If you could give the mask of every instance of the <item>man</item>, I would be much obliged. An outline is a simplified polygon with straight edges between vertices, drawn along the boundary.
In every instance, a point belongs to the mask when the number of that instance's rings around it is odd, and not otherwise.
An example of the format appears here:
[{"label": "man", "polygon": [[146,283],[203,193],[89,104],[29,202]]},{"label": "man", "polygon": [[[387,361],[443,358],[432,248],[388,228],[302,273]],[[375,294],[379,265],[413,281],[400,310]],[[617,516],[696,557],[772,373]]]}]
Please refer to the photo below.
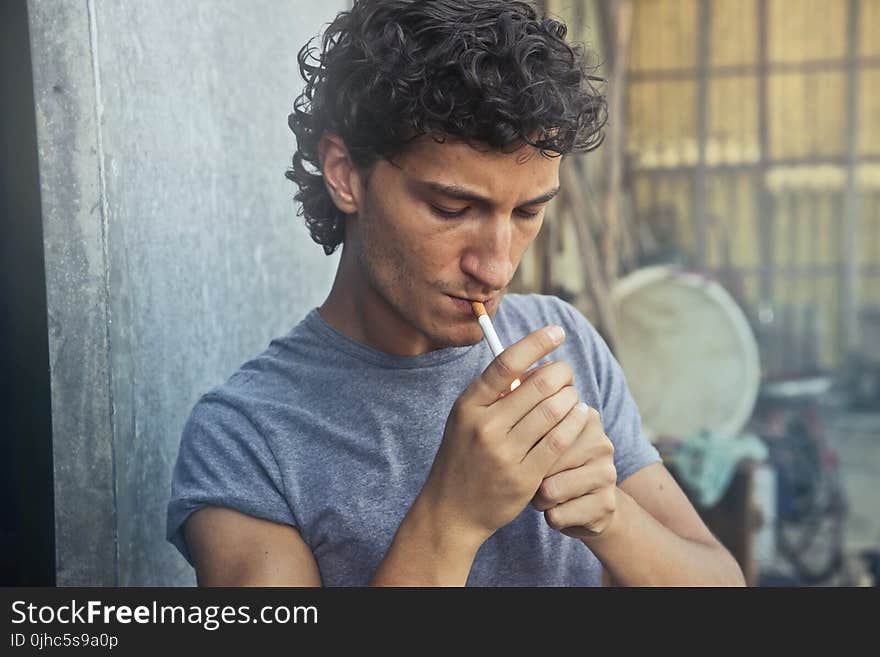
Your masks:
[{"label": "man", "polygon": [[[638,413],[618,365],[597,333],[573,307],[551,296],[503,295],[526,248],[537,235],[548,202],[557,193],[561,155],[599,145],[605,102],[592,86],[579,53],[564,42],[565,26],[539,17],[526,4],[496,0],[361,0],[328,27],[318,55],[308,45],[299,55],[306,88],[289,120],[299,144],[291,172],[312,237],[329,253],[343,243],[337,275],[326,303],[196,404],[183,433],[169,508],[168,536],[194,566],[201,585],[597,585],[604,581],[624,585],[743,584],[739,566],[709,532],[641,432]],[[483,301],[508,349],[493,360],[469,302]]]}]

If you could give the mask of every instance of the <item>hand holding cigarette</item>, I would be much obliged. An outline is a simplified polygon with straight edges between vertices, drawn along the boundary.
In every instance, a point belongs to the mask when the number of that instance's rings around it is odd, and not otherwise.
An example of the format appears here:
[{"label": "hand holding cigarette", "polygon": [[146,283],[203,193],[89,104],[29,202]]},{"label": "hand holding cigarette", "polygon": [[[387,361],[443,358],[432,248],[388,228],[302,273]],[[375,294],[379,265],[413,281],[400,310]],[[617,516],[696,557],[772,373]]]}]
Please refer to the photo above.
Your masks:
[{"label": "hand holding cigarette", "polygon": [[[594,409],[588,409],[587,421],[582,431],[546,474],[532,502],[533,506],[544,513],[549,526],[570,536],[584,540],[600,535],[610,526],[616,509],[616,470],[613,460],[613,445],[605,433],[598,412]],[[496,358],[505,350],[482,303],[473,302],[472,306],[492,352]],[[522,383],[518,377],[510,386],[511,392]],[[540,367],[527,373],[527,377],[538,371]]]},{"label": "hand holding cigarette", "polygon": [[[419,498],[432,510],[430,516],[445,533],[459,542],[458,547],[476,550],[494,532],[514,519],[533,498],[547,473],[583,430],[588,416],[587,407],[579,403],[571,367],[564,362],[552,361],[524,376],[533,364],[556,349],[565,338],[561,327],[548,327],[532,333],[501,352],[478,378],[473,381],[457,400],[448,417],[442,442]],[[508,392],[516,379],[524,381],[514,392]]]}]

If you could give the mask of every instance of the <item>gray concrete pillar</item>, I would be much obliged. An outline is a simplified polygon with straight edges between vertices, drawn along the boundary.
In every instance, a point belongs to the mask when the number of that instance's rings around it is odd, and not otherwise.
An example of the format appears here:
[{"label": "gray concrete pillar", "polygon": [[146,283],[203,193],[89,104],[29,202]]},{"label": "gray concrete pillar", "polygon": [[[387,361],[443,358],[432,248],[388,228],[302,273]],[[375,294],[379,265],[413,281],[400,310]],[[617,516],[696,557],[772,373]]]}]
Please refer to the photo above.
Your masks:
[{"label": "gray concrete pillar", "polygon": [[54,474],[57,585],[177,585],[194,583],[190,568],[165,540],[165,507],[182,424],[196,398],[289,329],[327,294],[337,262],[311,241],[292,200],[295,188],[283,175],[295,145],[285,120],[302,85],[295,65],[298,48],[348,3],[344,0],[247,0],[186,1],[28,0],[28,16],[33,71],[46,280]]}]

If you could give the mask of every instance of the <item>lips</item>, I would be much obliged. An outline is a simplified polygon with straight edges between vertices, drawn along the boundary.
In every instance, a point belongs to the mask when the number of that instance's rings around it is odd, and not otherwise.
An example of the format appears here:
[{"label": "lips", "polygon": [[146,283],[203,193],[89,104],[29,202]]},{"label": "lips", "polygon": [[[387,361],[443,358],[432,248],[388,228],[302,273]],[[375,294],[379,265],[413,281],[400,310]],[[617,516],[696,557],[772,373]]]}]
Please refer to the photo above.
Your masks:
[{"label": "lips", "polygon": [[485,305],[491,303],[494,297],[484,298],[471,298],[452,295],[448,295],[456,299],[468,302],[468,303],[477,302],[483,303]]},{"label": "lips", "polygon": [[[455,306],[460,312],[473,317],[474,309],[473,311],[472,303],[478,300],[465,297],[459,297],[447,294],[447,295]],[[480,301],[486,308],[489,312],[497,297],[490,297],[484,301]]]}]

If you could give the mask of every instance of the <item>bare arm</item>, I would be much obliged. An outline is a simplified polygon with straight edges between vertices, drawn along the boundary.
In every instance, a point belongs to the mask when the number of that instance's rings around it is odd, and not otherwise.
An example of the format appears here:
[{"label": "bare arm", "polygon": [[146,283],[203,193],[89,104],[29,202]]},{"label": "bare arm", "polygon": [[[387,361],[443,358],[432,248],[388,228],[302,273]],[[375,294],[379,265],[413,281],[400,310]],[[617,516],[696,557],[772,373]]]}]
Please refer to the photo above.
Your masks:
[{"label": "bare arm", "polygon": [[614,520],[609,528],[599,536],[583,540],[602,562],[607,574],[605,580],[621,585],[652,586],[743,586],[745,582],[740,566],[710,532],[664,465],[657,463],[640,470],[622,482],[617,491],[618,504]]},{"label": "bare arm", "polygon": [[185,524],[186,542],[195,563],[198,585],[206,587],[281,586],[318,587],[322,585],[316,562],[310,550],[297,530],[292,527],[256,518],[227,508],[205,507],[193,513]]},{"label": "bare arm", "polygon": [[[205,507],[192,514],[185,526],[186,541],[196,566],[198,586],[211,587],[275,586],[312,587],[322,586],[320,575],[313,555],[297,530],[292,527],[256,518],[231,509],[219,507]],[[417,583],[425,585],[464,585],[479,544],[472,545],[461,537],[450,536],[436,521],[438,517],[429,511],[426,503],[417,501],[407,515],[371,583],[378,586]]]},{"label": "bare arm", "polygon": [[419,496],[404,518],[390,546],[372,579],[371,586],[465,586],[473,561],[485,537],[471,536],[455,529],[442,518],[438,510],[424,494]]}]

